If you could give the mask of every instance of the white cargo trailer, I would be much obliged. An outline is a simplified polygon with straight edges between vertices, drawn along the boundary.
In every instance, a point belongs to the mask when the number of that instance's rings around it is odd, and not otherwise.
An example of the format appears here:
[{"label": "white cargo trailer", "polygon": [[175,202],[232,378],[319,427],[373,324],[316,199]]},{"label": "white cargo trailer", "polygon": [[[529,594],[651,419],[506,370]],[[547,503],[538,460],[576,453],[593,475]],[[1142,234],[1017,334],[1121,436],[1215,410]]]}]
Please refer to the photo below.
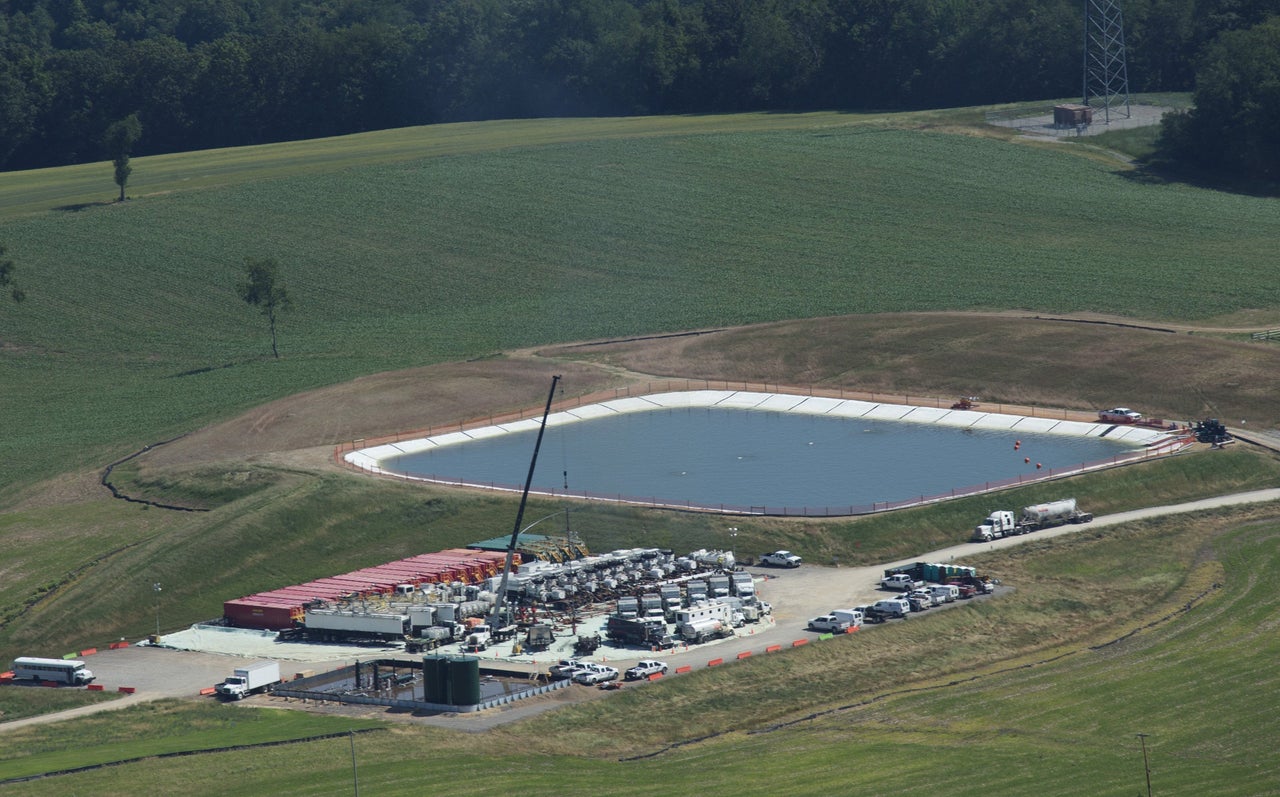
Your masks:
[{"label": "white cargo trailer", "polygon": [[365,612],[331,609],[308,609],[303,617],[307,639],[322,641],[400,640],[411,633],[410,615],[402,613]]}]

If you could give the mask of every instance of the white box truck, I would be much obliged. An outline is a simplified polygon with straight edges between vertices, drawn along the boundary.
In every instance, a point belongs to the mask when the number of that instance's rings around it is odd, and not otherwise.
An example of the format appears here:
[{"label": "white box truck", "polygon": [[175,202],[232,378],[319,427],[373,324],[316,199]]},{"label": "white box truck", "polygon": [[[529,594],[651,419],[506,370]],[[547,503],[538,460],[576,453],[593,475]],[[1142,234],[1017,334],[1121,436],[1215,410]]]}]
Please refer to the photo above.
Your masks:
[{"label": "white box truck", "polygon": [[217,693],[222,696],[237,700],[242,699],[248,695],[264,691],[281,681],[279,663],[274,661],[259,661],[235,669],[232,675],[215,687]]}]

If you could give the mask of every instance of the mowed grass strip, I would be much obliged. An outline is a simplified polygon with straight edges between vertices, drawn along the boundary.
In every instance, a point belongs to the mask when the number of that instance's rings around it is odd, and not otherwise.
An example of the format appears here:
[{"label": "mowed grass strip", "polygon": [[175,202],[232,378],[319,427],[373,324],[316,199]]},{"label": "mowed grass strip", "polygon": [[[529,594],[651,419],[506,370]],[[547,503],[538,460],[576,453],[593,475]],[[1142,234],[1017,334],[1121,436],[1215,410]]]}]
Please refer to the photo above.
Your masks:
[{"label": "mowed grass strip", "polygon": [[[74,688],[52,688],[19,684],[0,687],[0,723],[12,722],[21,719],[118,699],[123,696],[116,692],[100,692]],[[2,664],[6,669],[11,662],[6,658]]]},{"label": "mowed grass strip", "polygon": [[[478,154],[517,147],[532,147],[578,141],[711,133],[830,128],[872,124],[927,124],[944,120],[971,124],[981,117],[975,108],[898,114],[856,114],[840,113],[701,115],[600,118],[500,120],[402,128],[337,137],[132,158],[135,171],[129,185],[129,196],[138,197],[360,167],[431,157]],[[110,189],[112,172],[109,162],[14,172],[0,173],[0,217],[34,214],[51,210],[77,210],[111,202],[117,193]]]},{"label": "mowed grass strip", "polygon": [[278,742],[315,736],[384,727],[379,722],[267,709],[247,709],[210,702],[198,703],[171,700],[151,702],[66,723],[15,730],[5,735],[9,741],[0,757],[0,781],[4,780],[171,753]]}]

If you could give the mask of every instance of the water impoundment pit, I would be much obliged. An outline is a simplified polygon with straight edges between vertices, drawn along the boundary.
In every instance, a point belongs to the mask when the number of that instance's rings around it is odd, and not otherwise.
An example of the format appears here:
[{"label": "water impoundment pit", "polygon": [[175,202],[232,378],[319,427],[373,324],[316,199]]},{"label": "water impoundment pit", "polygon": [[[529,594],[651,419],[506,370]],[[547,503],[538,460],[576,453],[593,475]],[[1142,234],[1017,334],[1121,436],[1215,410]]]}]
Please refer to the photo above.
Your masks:
[{"label": "water impoundment pit", "polygon": [[[549,414],[531,491],[537,494],[739,514],[829,516],[863,514],[978,493],[1127,463],[1179,451],[1180,439],[1164,430],[961,409],[946,409],[813,396],[728,390],[694,390],[618,398]],[[520,491],[542,416],[369,447],[346,454],[346,462],[367,471],[432,483]]]}]

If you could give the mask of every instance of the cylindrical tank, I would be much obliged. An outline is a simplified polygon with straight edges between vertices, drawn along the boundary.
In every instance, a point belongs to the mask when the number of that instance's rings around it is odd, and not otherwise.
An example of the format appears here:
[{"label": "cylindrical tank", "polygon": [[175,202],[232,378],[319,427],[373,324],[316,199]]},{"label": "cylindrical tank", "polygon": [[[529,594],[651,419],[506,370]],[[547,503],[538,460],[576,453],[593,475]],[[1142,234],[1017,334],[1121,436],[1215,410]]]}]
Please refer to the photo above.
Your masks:
[{"label": "cylindrical tank", "polygon": [[423,657],[424,671],[424,700],[429,703],[448,704],[447,688],[448,684],[448,657],[437,655],[431,655]]},{"label": "cylindrical tank", "polygon": [[448,704],[457,706],[478,704],[480,700],[479,675],[479,658],[467,656],[459,656],[452,659],[449,663],[449,695]]},{"label": "cylindrical tank", "polygon": [[487,613],[489,606],[487,602],[479,600],[470,600],[464,602],[459,605],[458,614],[460,618],[481,616]]},{"label": "cylindrical tank", "polygon": [[1023,510],[1023,519],[1036,521],[1041,523],[1059,520],[1069,517],[1076,511],[1076,502],[1075,498],[1071,498],[1027,507]]}]

